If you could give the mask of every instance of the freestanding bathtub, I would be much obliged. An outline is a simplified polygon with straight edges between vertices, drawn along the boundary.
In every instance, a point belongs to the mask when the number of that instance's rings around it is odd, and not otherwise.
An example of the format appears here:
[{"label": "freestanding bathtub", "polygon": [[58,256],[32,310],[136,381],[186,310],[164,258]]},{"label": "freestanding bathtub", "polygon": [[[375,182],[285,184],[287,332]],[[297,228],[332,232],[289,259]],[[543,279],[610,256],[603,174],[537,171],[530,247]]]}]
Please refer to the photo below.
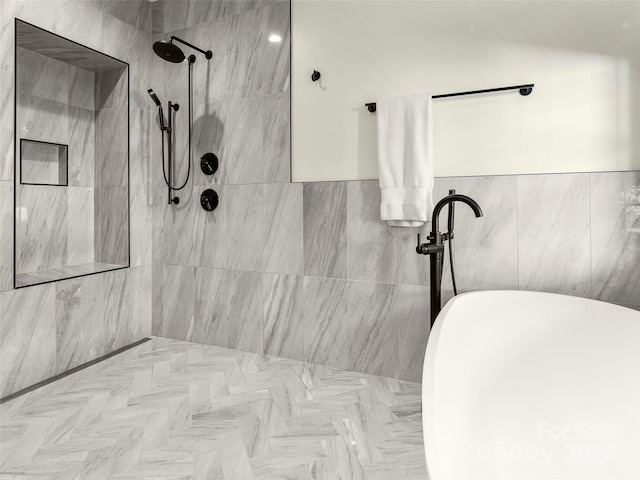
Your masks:
[{"label": "freestanding bathtub", "polygon": [[438,316],[428,342],[423,375],[423,420],[427,467],[431,480],[625,480],[640,479],[640,312],[599,301],[547,293],[519,291],[488,291],[460,295],[449,302]]}]

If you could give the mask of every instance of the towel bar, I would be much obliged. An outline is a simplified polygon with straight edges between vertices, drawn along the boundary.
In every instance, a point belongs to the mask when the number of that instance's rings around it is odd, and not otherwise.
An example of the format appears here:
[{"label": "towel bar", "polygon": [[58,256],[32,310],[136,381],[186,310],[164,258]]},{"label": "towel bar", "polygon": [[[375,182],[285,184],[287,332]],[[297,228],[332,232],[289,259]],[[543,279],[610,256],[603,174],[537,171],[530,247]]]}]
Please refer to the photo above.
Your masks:
[{"label": "towel bar", "polygon": [[[520,94],[524,96],[531,94],[534,86],[534,84],[523,84],[525,85],[520,85],[487,89],[452,93],[436,95],[432,96],[433,99],[468,95],[486,93],[509,90],[513,90],[518,89]],[[373,103],[366,103],[365,105],[370,113],[376,113],[376,102]]]}]

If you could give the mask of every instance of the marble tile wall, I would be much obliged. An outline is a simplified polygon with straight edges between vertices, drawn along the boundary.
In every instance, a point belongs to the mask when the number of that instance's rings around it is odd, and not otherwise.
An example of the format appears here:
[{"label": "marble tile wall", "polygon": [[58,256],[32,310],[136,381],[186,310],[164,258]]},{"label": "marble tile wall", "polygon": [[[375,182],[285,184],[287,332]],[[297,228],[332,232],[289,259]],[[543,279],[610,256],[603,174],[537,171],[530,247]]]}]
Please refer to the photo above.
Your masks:
[{"label": "marble tile wall", "polygon": [[[18,237],[17,246],[18,272],[22,273],[61,267],[69,264],[70,255],[80,263],[93,262],[93,236],[84,235],[73,237],[68,233],[74,224],[67,221],[70,207],[78,214],[75,201],[82,199],[84,192],[76,191],[76,187],[82,184],[82,179],[87,177],[86,170],[93,171],[93,150],[89,145],[93,145],[94,129],[93,111],[94,105],[94,74],[19,46],[17,50],[17,58],[20,66],[17,81],[17,115],[16,122],[17,156],[21,157],[21,139],[58,143],[71,146],[67,152],[67,165],[59,164],[58,153],[45,162],[40,154],[31,162],[35,168],[29,169],[29,162],[23,163],[20,174],[25,182],[49,184],[68,183],[68,187],[55,187],[39,185],[20,185],[17,192],[18,218],[17,227]],[[90,214],[90,218],[82,218],[93,223],[93,204],[84,213]],[[66,173],[67,167],[71,173],[66,179],[60,177],[59,170]],[[93,186],[92,182],[82,186]]]},{"label": "marble tile wall", "polygon": [[[379,221],[379,189],[376,181],[324,182],[290,185],[288,57],[288,2],[222,2],[165,0],[154,3],[152,22],[156,40],[174,34],[214,51],[214,58],[207,64],[199,57],[194,68],[194,160],[190,188],[181,193],[181,205],[168,207],[161,177],[153,173],[153,331],[157,335],[303,360],[368,373],[420,382],[429,325],[429,260],[415,253],[416,233],[426,236],[428,228],[392,229]],[[640,309],[640,224],[638,208],[640,172],[623,173],[437,178],[435,196],[440,199],[451,187],[478,200],[486,215],[478,220],[465,205],[458,206],[456,216],[455,259],[457,284],[460,292],[485,289],[534,289],[604,299]],[[152,71],[163,71],[166,84],[152,87],[163,95],[185,102],[184,71],[155,59]],[[221,170],[209,178],[197,168],[200,154],[211,150],[220,156]],[[221,205],[212,214],[201,210],[197,197],[206,186],[218,190]],[[285,40],[280,46],[265,43],[265,32],[280,32]],[[445,263],[444,300],[452,297],[449,263]],[[177,169],[179,178],[186,176],[187,164],[183,160]],[[153,162],[159,162],[158,146],[151,145]]]},{"label": "marble tile wall", "polygon": [[[127,162],[127,95],[128,73],[126,68],[96,72],[90,72],[39,53],[19,47],[17,137],[68,145],[68,165],[61,166],[61,170],[68,170],[68,185],[63,188],[25,185],[18,188],[17,198],[21,214],[18,224],[18,273],[24,273],[97,262],[111,264],[126,265],[128,261],[128,225],[126,208]],[[31,176],[37,175],[35,183],[58,183],[58,158],[53,162],[43,162],[41,155]],[[48,165],[55,175],[46,175]],[[22,178],[28,173],[22,164]],[[18,141],[18,156],[21,145]]]},{"label": "marble tile wall", "polygon": [[[61,372],[143,338],[151,334],[151,249],[153,186],[150,168],[150,125],[155,111],[146,93],[151,77],[151,5],[148,1],[38,0],[1,0],[0,5],[0,99],[5,107],[0,110],[0,398]],[[14,99],[14,21],[15,17],[130,63],[131,98],[129,117],[131,121],[130,157],[131,235],[131,268],[13,290],[13,253]],[[68,122],[64,122],[65,134],[71,139],[70,159],[98,155],[94,148],[95,128],[89,120],[93,118],[91,94],[79,87],[82,83],[77,75],[71,77],[71,86],[67,104]],[[92,165],[71,163],[69,170],[69,189],[73,188],[74,199],[69,199],[70,205],[80,208],[81,202],[93,202],[96,174]],[[38,113],[25,118],[27,126],[48,122],[47,115],[62,93],[58,82],[37,75],[30,78],[49,98],[39,98]],[[94,246],[93,230],[86,228],[87,220],[71,207],[67,215],[68,228],[74,230],[74,237]],[[102,192],[102,197],[127,203],[117,182],[119,169],[110,174],[112,192]],[[68,241],[67,252],[79,261],[83,255],[78,246]],[[112,97],[106,99],[112,103],[97,108],[119,108]],[[75,141],[79,138],[91,138],[91,141]],[[119,243],[117,234],[111,241]]]}]

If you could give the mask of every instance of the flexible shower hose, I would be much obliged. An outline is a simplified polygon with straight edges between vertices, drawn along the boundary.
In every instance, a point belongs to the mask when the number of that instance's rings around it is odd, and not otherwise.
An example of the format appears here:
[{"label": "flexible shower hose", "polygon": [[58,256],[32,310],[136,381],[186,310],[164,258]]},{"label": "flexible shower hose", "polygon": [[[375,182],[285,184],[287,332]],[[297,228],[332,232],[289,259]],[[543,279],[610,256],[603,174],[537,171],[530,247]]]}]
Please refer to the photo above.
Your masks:
[{"label": "flexible shower hose", "polygon": [[[173,187],[168,180],[165,164],[164,132],[164,130],[161,130],[162,143],[162,165],[164,181],[171,190],[181,190],[186,186],[190,176],[192,158],[191,160],[192,152],[191,150],[192,146],[192,74],[192,68],[193,64],[189,61],[188,76],[188,88],[189,92],[188,97],[188,172],[184,183],[179,187]],[[168,132],[168,135],[172,135],[174,132]],[[170,110],[168,115],[172,115],[172,111]]]}]

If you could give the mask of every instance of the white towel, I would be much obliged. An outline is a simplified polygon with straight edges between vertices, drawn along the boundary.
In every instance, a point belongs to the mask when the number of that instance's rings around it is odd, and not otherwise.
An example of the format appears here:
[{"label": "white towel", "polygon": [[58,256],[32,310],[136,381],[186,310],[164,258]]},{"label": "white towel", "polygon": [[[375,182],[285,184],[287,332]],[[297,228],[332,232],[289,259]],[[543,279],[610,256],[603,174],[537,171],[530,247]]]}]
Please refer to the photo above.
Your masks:
[{"label": "white towel", "polygon": [[381,220],[386,221],[391,226],[417,227],[430,220],[433,209],[433,204],[432,123],[432,101],[430,93],[423,93],[387,99],[379,100],[376,107],[377,117],[378,151],[379,180],[381,191]]}]

